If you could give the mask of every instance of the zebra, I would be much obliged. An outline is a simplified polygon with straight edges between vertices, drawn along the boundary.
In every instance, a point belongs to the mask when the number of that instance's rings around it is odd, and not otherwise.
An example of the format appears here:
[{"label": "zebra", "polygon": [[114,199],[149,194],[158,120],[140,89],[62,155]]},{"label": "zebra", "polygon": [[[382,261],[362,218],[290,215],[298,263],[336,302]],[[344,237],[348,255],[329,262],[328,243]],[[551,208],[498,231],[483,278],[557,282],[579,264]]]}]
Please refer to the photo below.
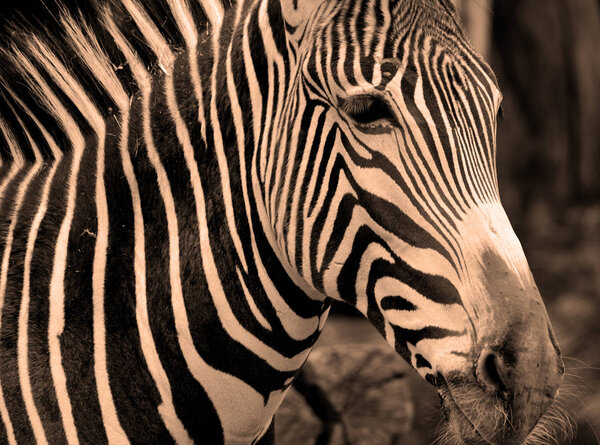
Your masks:
[{"label": "zebra", "polygon": [[240,0],[232,5],[213,0],[108,0],[80,12],[62,9],[52,26],[14,25],[12,44],[2,52],[0,151],[0,443],[109,443],[271,443],[275,440],[272,418],[322,330],[333,299],[348,303],[364,314],[402,358],[438,390],[447,420],[445,439],[452,443],[520,444],[545,434],[544,414],[554,402],[564,371],[559,348],[521,246],[500,203],[495,162],[497,120],[502,96],[492,70],[470,47],[451,0]]}]

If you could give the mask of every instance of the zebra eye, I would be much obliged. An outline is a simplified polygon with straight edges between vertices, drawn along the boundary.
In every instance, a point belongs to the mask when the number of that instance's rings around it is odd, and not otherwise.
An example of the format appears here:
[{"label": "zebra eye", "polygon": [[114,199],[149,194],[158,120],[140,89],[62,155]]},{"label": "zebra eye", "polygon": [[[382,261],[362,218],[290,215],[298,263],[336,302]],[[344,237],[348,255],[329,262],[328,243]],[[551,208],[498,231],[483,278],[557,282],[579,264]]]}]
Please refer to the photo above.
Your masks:
[{"label": "zebra eye", "polygon": [[387,103],[383,100],[377,97],[366,95],[360,95],[358,96],[353,96],[343,100],[340,105],[342,110],[358,124],[366,125],[375,123],[379,121],[395,122],[395,118]]},{"label": "zebra eye", "polygon": [[500,106],[498,110],[497,116],[499,120],[503,120],[504,118],[504,111],[502,106]]}]

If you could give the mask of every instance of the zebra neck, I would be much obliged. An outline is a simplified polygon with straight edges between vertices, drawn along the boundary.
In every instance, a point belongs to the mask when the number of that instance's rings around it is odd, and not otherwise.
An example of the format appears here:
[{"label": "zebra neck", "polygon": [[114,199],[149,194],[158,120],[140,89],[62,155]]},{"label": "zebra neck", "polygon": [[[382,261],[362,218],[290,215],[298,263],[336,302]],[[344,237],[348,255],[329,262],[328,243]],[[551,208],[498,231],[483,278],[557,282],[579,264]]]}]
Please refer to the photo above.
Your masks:
[{"label": "zebra neck", "polygon": [[[322,296],[307,285],[306,281],[291,267],[274,238],[270,217],[265,206],[264,181],[260,176],[261,153],[275,146],[274,114],[266,112],[268,104],[277,110],[283,84],[272,78],[274,60],[267,58],[260,27],[262,2],[247,2],[236,10],[230,11],[210,48],[201,49],[198,55],[201,72],[209,72],[204,68],[208,62],[212,64],[210,78],[203,79],[204,91],[203,120],[212,124],[206,128],[205,137],[207,151],[200,154],[198,161],[203,171],[212,175],[213,185],[207,192],[214,207],[209,216],[215,227],[228,227],[219,235],[228,253],[230,264],[237,264],[243,278],[241,284],[265,293],[259,299],[267,298],[275,308],[283,299],[287,303],[276,310],[281,313],[287,305],[304,318],[320,317],[327,306]],[[282,20],[280,15],[270,20]]]},{"label": "zebra neck", "polygon": [[[272,241],[271,228],[265,223],[252,181],[254,146],[252,124],[254,117],[241,111],[251,107],[250,89],[260,87],[242,79],[243,66],[238,51],[216,50],[214,42],[208,41],[199,46],[194,59],[184,52],[176,58],[172,77],[160,73],[153,79],[149,105],[155,145],[160,150],[171,186],[177,212],[187,215],[179,219],[180,233],[180,257],[192,276],[183,282],[183,286],[190,286],[188,293],[199,300],[190,314],[190,324],[196,319],[205,324],[206,307],[215,307],[215,321],[232,321],[224,330],[232,337],[255,352],[260,348],[259,356],[277,370],[271,379],[265,379],[264,368],[256,364],[255,380],[245,370],[244,381],[250,379],[263,395],[286,385],[299,367],[320,333],[329,306],[322,299],[308,296],[306,291],[291,274]],[[168,105],[169,81],[173,84],[179,112],[189,135],[198,176],[185,158],[185,143],[178,128]],[[221,42],[228,37],[231,42],[218,44],[220,48],[242,48],[235,39],[244,39],[243,33],[229,33],[225,30],[220,33]],[[201,77],[202,101],[196,99],[190,60],[195,60]],[[142,132],[144,99],[138,97],[131,114],[135,119],[138,132]],[[136,162],[141,168],[148,167],[147,175],[151,178],[156,174],[144,158],[144,148],[142,144],[129,150],[137,152]],[[256,360],[249,355],[238,352],[248,364]],[[157,226],[166,227],[165,217],[157,218]],[[229,15],[224,26],[233,28],[232,19]],[[165,210],[153,207],[147,210],[165,214]],[[188,165],[187,171],[182,176],[180,167]]]},{"label": "zebra neck", "polygon": [[[293,358],[275,366],[277,377],[265,383],[264,374],[257,372],[255,384],[265,396],[277,388],[281,388],[302,364],[307,353],[318,337],[328,305],[321,300],[312,299],[294,282],[269,239],[269,228],[265,229],[252,191],[251,178],[244,171],[244,166],[250,169],[249,160],[240,154],[231,95],[215,95],[210,83],[213,78],[221,79],[220,68],[215,66],[216,74],[207,70],[207,65],[213,63],[210,47],[201,46],[196,54],[201,73],[207,73],[210,77],[203,77],[204,104],[194,97],[188,53],[180,53],[176,59],[170,76],[160,72],[152,78],[151,90],[135,96],[130,113],[129,150],[135,174],[140,185],[147,238],[158,247],[162,239],[173,238],[172,232],[177,231],[179,267],[181,271],[181,289],[188,311],[189,324],[203,328],[220,322],[228,335],[244,345],[247,338],[252,338],[250,350],[261,347],[260,357],[269,362],[285,356]],[[163,172],[163,180],[152,160],[152,150],[156,150]],[[120,162],[109,175],[113,184],[122,173]],[[169,189],[171,203],[167,204],[161,187]],[[193,164],[186,157],[186,144],[192,150]],[[107,153],[107,159],[118,159],[117,146],[113,154]],[[252,362],[255,358],[240,351],[245,361]],[[203,128],[200,115],[213,124]],[[217,91],[229,90],[227,84],[219,84]],[[216,312],[207,320],[207,307]],[[170,100],[176,102],[178,112],[174,112]],[[175,221],[170,223],[171,214],[176,215]],[[232,322],[225,326],[224,319]],[[179,128],[183,123],[185,131]],[[174,226],[170,232],[166,228]]]}]

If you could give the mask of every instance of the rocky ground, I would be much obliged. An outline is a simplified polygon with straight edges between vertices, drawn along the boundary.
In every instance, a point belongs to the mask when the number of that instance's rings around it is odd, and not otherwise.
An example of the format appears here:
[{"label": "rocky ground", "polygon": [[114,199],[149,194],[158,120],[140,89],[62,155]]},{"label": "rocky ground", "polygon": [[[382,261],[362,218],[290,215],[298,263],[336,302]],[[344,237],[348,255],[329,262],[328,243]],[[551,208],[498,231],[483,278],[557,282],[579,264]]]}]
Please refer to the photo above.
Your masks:
[{"label": "rocky ground", "polygon": [[[304,396],[294,389],[287,396],[276,417],[278,443],[289,445],[331,444],[356,445],[378,444],[429,445],[434,442],[441,416],[435,391],[393,352],[369,323],[359,318],[346,316],[332,316],[309,361],[299,386]],[[571,440],[561,439],[559,444],[599,445],[600,421],[600,207],[571,210],[557,222],[538,214],[535,230],[523,243],[533,272],[546,303],[564,356],[567,373],[559,401],[577,425],[577,432]]]},{"label": "rocky ground", "polygon": [[[310,357],[299,389],[310,397],[303,397],[294,387],[286,397],[276,417],[276,430],[278,443],[293,445],[324,444],[338,445],[405,444],[428,444],[431,430],[435,430],[439,420],[437,397],[434,390],[405,362],[396,355],[379,334],[367,321],[360,318],[344,316],[333,316],[328,321],[325,329],[315,349]],[[315,386],[324,393],[331,404],[330,410],[323,409],[324,403],[310,386]]]}]

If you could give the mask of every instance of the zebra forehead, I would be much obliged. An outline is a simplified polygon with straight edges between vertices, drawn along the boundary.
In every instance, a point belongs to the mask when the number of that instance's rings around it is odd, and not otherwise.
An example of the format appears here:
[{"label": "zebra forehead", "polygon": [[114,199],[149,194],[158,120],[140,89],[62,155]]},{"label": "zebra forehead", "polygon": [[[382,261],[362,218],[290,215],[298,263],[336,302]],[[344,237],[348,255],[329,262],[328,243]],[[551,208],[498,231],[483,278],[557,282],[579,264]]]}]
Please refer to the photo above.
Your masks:
[{"label": "zebra forehead", "polygon": [[[468,47],[467,40],[454,7],[450,1],[444,0],[395,0],[355,1],[345,0],[338,2],[328,2],[312,9],[317,15],[317,33],[326,38],[332,30],[336,30],[333,42],[334,47],[344,44],[355,46],[370,46],[374,40],[383,42],[388,51],[413,33],[433,38],[456,54]],[[396,56],[388,52],[387,57]]]},{"label": "zebra forehead", "polygon": [[429,31],[440,29],[453,34],[461,34],[462,30],[458,16],[452,3],[445,0],[382,0],[370,1],[366,0],[356,1],[346,0],[338,4],[346,19],[350,15],[356,15],[357,26],[381,25],[387,20],[386,16],[390,18],[390,30],[405,30],[413,25]]},{"label": "zebra forehead", "polygon": [[309,51],[316,50],[324,55],[332,66],[341,66],[342,59],[354,61],[355,67],[359,62],[366,78],[370,79],[370,75],[382,61],[394,59],[419,64],[428,60],[424,53],[437,53],[436,60],[447,60],[460,72],[467,65],[483,85],[488,85],[494,97],[500,97],[498,82],[493,71],[486,62],[471,46],[462,26],[456,10],[451,0],[362,0],[356,1],[344,0],[335,2],[328,0],[320,4],[324,7],[316,8],[314,33],[305,34],[304,38],[312,39],[305,48]]}]

